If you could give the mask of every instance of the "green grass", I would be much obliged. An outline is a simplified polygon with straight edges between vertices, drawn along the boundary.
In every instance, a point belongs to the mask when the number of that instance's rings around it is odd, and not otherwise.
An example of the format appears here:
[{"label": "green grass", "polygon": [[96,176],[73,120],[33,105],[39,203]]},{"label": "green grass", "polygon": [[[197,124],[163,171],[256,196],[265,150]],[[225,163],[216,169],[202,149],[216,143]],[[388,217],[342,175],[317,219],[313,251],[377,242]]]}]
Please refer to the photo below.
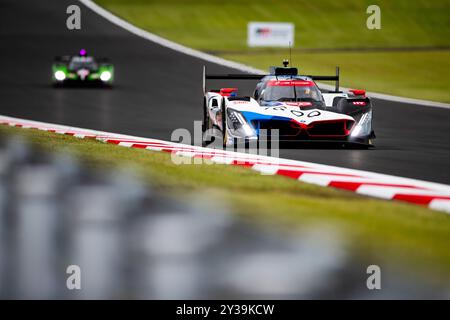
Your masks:
[{"label": "green grass", "polygon": [[[248,21],[282,21],[295,23],[296,34],[293,60],[302,70],[325,73],[333,72],[335,64],[342,66],[344,85],[355,86],[369,90],[423,99],[450,102],[450,77],[445,76],[450,70],[450,51],[434,51],[369,53],[365,52],[351,53],[302,54],[295,51],[298,48],[351,48],[446,47],[450,47],[450,1],[444,0],[388,0],[381,1],[365,0],[319,0],[315,1],[299,0],[284,1],[270,0],[233,0],[229,1],[209,0],[95,0],[100,4],[120,16],[145,29],[167,38],[191,47],[206,51],[218,51],[221,56],[265,69],[270,65],[277,64],[287,56],[287,50],[266,50],[261,55],[261,50],[246,48],[246,29]],[[378,4],[381,9],[382,30],[367,30],[366,25],[366,9],[369,4]]]},{"label": "green grass", "polygon": [[351,247],[359,252],[369,252],[376,256],[390,259],[409,264],[436,276],[450,277],[450,251],[448,247],[450,240],[450,215],[430,210],[424,207],[398,202],[391,202],[359,196],[353,193],[302,183],[295,180],[279,176],[265,176],[245,168],[221,165],[177,165],[172,162],[170,154],[139,149],[131,149],[103,143],[93,140],[86,140],[45,132],[0,126],[0,135],[20,134],[42,148],[58,152],[64,150],[75,155],[92,167],[106,169],[113,169],[119,166],[129,166],[147,181],[151,182],[156,189],[180,197],[194,197],[207,198],[212,194],[231,206],[233,211],[255,221],[271,224],[273,227],[289,225],[292,232],[301,227],[306,228],[311,225],[331,226],[347,237]]},{"label": "green grass", "polygon": [[[450,19],[449,15],[450,3],[445,0],[383,0],[318,0],[314,1],[300,0],[168,0],[97,0],[95,1],[142,28],[153,31],[157,34],[190,46],[205,50],[233,50],[246,48],[247,25],[248,21],[282,21],[295,23],[296,27],[295,43],[297,48],[375,47],[428,46],[450,46]],[[366,26],[366,8],[371,4],[378,4],[381,9],[382,29],[378,31],[368,30]]]}]

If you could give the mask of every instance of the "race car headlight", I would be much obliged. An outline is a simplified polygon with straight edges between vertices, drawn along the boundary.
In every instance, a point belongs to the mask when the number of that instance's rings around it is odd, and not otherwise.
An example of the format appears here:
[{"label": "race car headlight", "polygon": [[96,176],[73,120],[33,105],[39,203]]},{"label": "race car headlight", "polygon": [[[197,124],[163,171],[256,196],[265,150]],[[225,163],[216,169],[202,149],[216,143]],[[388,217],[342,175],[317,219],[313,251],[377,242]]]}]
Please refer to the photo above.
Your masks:
[{"label": "race car headlight", "polygon": [[105,82],[110,80],[112,76],[111,72],[107,71],[103,71],[100,76],[100,78],[102,81],[106,81]]},{"label": "race car headlight", "polygon": [[256,135],[255,131],[253,129],[247,122],[244,117],[240,112],[233,109],[228,108],[227,110],[228,116],[228,126],[230,130],[230,132],[233,136],[238,137],[244,138],[247,137],[255,137]]},{"label": "race car headlight", "polygon": [[352,138],[353,137],[361,136],[365,136],[370,135],[371,131],[372,111],[369,111],[363,115],[358,123],[354,128],[351,133]]},{"label": "race car headlight", "polygon": [[63,71],[59,70],[55,72],[54,75],[55,79],[59,81],[63,81],[66,77],[65,73]]}]

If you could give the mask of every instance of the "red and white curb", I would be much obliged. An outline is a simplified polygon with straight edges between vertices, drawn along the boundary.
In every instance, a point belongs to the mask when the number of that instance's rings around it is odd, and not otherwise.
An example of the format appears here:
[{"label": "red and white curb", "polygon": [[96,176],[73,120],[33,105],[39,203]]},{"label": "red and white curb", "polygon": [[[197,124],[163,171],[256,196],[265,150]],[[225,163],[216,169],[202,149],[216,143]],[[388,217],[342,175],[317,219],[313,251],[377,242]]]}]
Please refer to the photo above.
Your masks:
[{"label": "red and white curb", "polygon": [[272,175],[276,174],[299,180],[303,182],[352,191],[359,194],[389,200],[399,200],[426,206],[432,209],[443,211],[450,213],[450,186],[442,184],[364,171],[300,161],[228,151],[188,145],[160,140],[99,131],[21,119],[4,116],[0,116],[0,124],[18,127],[41,130],[74,136],[80,138],[90,138],[126,147],[140,148],[149,150],[169,152],[178,156],[194,158],[202,158],[212,163],[217,163],[242,166],[248,167],[263,174]]}]

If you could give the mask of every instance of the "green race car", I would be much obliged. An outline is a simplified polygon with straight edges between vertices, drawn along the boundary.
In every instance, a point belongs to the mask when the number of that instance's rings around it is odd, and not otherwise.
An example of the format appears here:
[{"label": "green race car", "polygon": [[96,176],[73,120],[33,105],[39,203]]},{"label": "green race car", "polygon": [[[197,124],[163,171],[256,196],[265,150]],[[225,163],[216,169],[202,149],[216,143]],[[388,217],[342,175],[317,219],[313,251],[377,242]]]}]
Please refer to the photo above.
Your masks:
[{"label": "green race car", "polygon": [[111,86],[114,80],[114,67],[106,58],[96,58],[87,55],[86,50],[81,49],[79,55],[73,56],[66,56],[56,57],[52,65],[52,82],[55,87],[58,87],[66,85],[88,85]]}]

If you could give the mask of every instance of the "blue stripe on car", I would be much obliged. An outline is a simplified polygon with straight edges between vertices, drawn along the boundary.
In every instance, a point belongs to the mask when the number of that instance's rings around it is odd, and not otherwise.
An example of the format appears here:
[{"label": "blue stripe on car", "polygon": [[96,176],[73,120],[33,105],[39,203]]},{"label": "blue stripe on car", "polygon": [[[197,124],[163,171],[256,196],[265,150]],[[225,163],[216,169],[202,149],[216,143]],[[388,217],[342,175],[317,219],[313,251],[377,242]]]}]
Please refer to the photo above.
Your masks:
[{"label": "blue stripe on car", "polygon": [[241,113],[244,117],[249,125],[253,127],[255,130],[257,135],[259,136],[259,127],[254,127],[252,121],[257,120],[272,120],[289,121],[292,119],[288,117],[287,117],[268,115],[258,113],[246,111],[241,111]]}]

